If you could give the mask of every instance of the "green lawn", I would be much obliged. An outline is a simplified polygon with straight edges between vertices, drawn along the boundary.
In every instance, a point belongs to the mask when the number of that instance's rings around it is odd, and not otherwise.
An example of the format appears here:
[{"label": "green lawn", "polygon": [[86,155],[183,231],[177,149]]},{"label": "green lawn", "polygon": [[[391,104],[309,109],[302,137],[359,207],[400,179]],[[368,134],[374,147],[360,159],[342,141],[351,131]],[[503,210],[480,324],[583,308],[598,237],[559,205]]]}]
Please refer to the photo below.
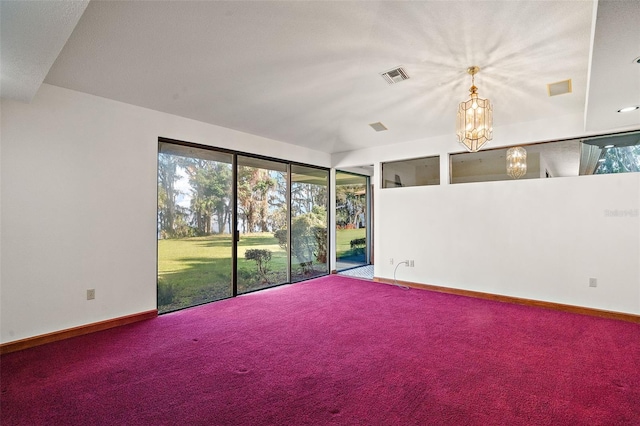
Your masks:
[{"label": "green lawn", "polygon": [[363,262],[365,261],[365,256],[362,252],[362,250],[351,249],[350,243],[352,240],[366,237],[366,228],[361,228],[359,229],[340,229],[336,231],[336,254],[338,260],[347,260]]},{"label": "green lawn", "polygon": [[[158,310],[162,313],[232,296],[231,251],[231,238],[228,234],[178,239],[166,239],[158,241]],[[241,234],[238,250],[238,292],[241,293],[287,282],[287,253],[279,246],[276,238],[271,233]],[[272,254],[266,283],[258,274],[255,261],[243,258],[247,249],[263,249],[270,250]],[[294,267],[292,281],[308,278]],[[324,265],[318,265],[319,270],[326,272]]]}]

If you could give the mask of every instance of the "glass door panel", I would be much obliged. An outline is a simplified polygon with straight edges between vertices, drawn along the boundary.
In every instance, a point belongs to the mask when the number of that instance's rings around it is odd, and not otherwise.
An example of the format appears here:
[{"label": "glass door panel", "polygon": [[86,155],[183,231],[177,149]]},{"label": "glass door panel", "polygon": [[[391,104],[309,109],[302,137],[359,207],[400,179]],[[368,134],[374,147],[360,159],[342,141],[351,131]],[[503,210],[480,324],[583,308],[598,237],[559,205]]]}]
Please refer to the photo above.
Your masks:
[{"label": "glass door panel", "polygon": [[329,170],[298,165],[276,160],[271,160],[161,139],[158,154],[158,207],[157,214],[158,282],[157,291],[158,313],[165,313],[261,289],[328,274],[328,204]]},{"label": "glass door panel", "polygon": [[232,249],[231,226],[233,218],[232,203],[232,155],[220,152],[173,144],[160,141],[158,159],[158,312],[164,313],[233,296],[232,283]]},{"label": "glass door panel", "polygon": [[237,156],[237,227],[238,231],[237,256],[237,290],[239,294],[289,282],[289,267],[287,246],[288,236],[288,203],[287,164],[268,160]]},{"label": "glass door panel", "polygon": [[291,281],[294,282],[328,273],[328,238],[327,231],[328,217],[327,213],[328,197],[328,186],[329,174],[327,170],[295,165],[291,165],[291,172]]},{"label": "glass door panel", "polygon": [[337,171],[336,176],[336,269],[341,270],[364,265],[369,263],[367,254],[368,248],[367,228],[368,224],[367,191],[369,178],[366,176]]}]

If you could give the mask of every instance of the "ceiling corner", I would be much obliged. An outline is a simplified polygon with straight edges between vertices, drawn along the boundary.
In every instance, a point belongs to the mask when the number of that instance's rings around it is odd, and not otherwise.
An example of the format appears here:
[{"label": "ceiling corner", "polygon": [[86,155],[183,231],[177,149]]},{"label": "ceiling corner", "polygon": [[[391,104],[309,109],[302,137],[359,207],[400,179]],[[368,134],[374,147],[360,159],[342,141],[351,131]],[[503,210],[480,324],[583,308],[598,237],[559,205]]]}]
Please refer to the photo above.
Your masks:
[{"label": "ceiling corner", "polygon": [[0,97],[25,102],[31,102],[44,80],[51,67],[72,33],[90,0],[69,1],[41,1],[37,2],[23,1],[0,1],[0,62],[1,66]]}]

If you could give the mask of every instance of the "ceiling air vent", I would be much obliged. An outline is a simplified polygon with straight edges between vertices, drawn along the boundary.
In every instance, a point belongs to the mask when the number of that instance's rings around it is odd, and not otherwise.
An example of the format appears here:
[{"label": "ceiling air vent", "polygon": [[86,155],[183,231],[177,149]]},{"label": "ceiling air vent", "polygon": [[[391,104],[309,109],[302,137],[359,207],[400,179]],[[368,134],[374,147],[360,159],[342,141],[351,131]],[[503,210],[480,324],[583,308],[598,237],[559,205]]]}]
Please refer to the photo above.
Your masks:
[{"label": "ceiling air vent", "polygon": [[549,96],[555,96],[572,92],[572,86],[571,79],[567,80],[549,84],[547,84],[547,88]]},{"label": "ceiling air vent", "polygon": [[401,67],[393,69],[379,74],[386,80],[388,84],[393,84],[409,79],[409,77],[405,70]]},{"label": "ceiling air vent", "polygon": [[386,126],[380,122],[377,122],[375,123],[368,124],[377,132],[384,131],[388,130]]}]

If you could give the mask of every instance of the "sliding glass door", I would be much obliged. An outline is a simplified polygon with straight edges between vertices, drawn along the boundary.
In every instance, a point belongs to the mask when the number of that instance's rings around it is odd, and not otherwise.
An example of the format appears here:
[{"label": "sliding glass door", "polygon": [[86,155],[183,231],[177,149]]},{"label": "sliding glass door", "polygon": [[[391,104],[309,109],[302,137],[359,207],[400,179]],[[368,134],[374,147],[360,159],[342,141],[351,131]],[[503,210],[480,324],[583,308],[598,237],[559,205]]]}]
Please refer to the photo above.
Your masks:
[{"label": "sliding glass door", "polygon": [[185,143],[160,140],[158,157],[158,222],[157,226],[158,248],[158,312],[164,313],[286,283],[298,281],[328,273],[327,246],[328,170],[208,148]]},{"label": "sliding glass door", "polygon": [[328,217],[327,212],[328,198],[328,171],[303,166],[293,165],[291,171],[291,233],[292,281],[297,281],[328,273],[328,238],[327,231]]},{"label": "sliding glass door", "polygon": [[288,213],[287,203],[288,191],[286,163],[243,156],[238,156],[237,191],[237,204],[238,242],[237,246],[238,268],[237,290],[239,294],[288,282],[289,261],[287,253]]},{"label": "sliding glass door", "polygon": [[360,175],[341,171],[336,171],[336,266],[337,270],[342,270],[369,264],[369,209],[369,198],[368,194],[369,176]]},{"label": "sliding glass door", "polygon": [[158,284],[157,292],[158,312],[163,313],[233,296],[232,283],[232,209],[232,158],[230,154],[161,142],[159,146],[158,163]]}]

